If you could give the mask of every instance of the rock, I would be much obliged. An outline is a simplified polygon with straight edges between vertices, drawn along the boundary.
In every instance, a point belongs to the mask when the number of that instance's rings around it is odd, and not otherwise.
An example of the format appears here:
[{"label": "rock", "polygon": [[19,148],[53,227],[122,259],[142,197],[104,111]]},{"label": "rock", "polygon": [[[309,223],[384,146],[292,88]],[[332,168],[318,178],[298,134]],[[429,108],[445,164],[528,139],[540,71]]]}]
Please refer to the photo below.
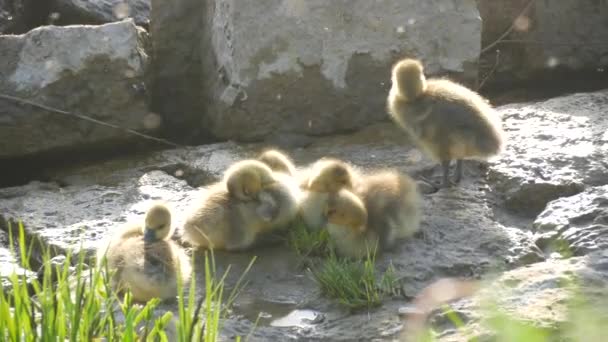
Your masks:
[{"label": "rock", "polygon": [[[238,297],[232,315],[225,321],[222,335],[229,339],[236,335],[245,336],[252,330],[259,313],[264,313],[264,318],[253,331],[251,341],[307,339],[330,340],[389,340],[399,333],[401,322],[397,313],[399,306],[430,282],[443,276],[481,277],[487,273],[513,268],[528,263],[542,261],[544,257],[535,245],[530,232],[501,224],[494,218],[492,196],[478,169],[467,164],[465,176],[460,187],[424,195],[422,234],[401,244],[378,259],[378,270],[385,270],[391,263],[403,283],[406,298],[389,298],[381,308],[351,314],[319,294],[316,284],[299,265],[301,261],[284,245],[271,246],[246,253],[228,253],[216,252],[217,274],[222,274],[227,268],[231,269],[226,285],[231,289],[254,255],[258,257],[247,277],[249,284]],[[151,200],[164,199],[174,207],[175,226],[179,229],[184,219],[184,212],[198,193],[196,187],[217,180],[232,162],[255,154],[265,146],[256,144],[242,145],[223,143],[212,145],[147,153],[136,158],[123,159],[57,171],[48,178],[57,180],[57,184],[36,182],[23,186],[0,189],[0,212],[5,219],[23,219],[28,237],[37,236],[60,251],[70,248],[92,251],[98,241],[107,236],[114,227],[127,221],[141,219]],[[303,166],[325,155],[343,158],[364,169],[394,167],[414,175],[431,173],[434,164],[404,142],[405,135],[394,125],[381,123],[354,134],[323,138],[303,149],[288,150],[298,165]],[[311,317],[325,317],[317,320],[283,320],[278,328],[275,320],[299,314],[293,310],[311,310]],[[203,255],[195,255],[197,284],[204,284]]]},{"label": "rock", "polygon": [[[513,30],[500,40],[509,42],[497,44],[481,56],[482,75],[494,69],[489,83],[495,82],[521,80],[534,80],[539,78],[539,74],[555,77],[556,72],[563,69],[580,72],[599,72],[599,77],[608,64],[608,47],[602,43],[608,39],[608,25],[605,20],[608,13],[608,4],[600,1],[580,2],[556,1],[534,1],[527,12],[520,16],[523,10],[530,2],[526,0],[477,0],[483,23],[482,38],[482,47],[495,43],[513,24]],[[496,66],[496,50],[500,50],[499,62]]]},{"label": "rock", "polygon": [[52,0],[51,10],[58,16],[56,24],[66,25],[81,24],[102,24],[121,20],[130,17],[135,21],[136,25],[148,27],[150,14],[150,0]]},{"label": "rock", "polygon": [[[19,36],[0,36],[0,93],[16,96],[45,105],[87,116],[127,129],[142,130],[151,128],[145,125],[150,114],[146,104],[145,78],[148,59],[145,49],[147,34],[135,26],[132,19],[120,22],[97,26],[41,27]],[[43,153],[80,151],[133,141],[134,137],[121,130],[90,122],[71,116],[51,112],[0,97],[0,134],[3,138],[0,147],[0,159],[12,158]]]},{"label": "rock", "polygon": [[150,30],[153,48],[153,83],[151,103],[153,109],[161,114],[170,134],[181,141],[189,142],[197,137],[208,133],[200,123],[205,107],[205,102],[202,96],[202,88],[203,78],[212,76],[216,73],[209,74],[203,74],[202,56],[210,55],[210,51],[206,52],[200,49],[203,33],[207,28],[204,20],[205,2],[190,0],[176,0],[172,1],[156,0],[151,0],[151,17]]},{"label": "rock", "polygon": [[608,249],[608,186],[590,188],[583,192],[574,196],[561,198],[550,202],[545,209],[537,218],[534,223],[534,228],[537,233],[537,244],[548,253],[557,252],[567,257],[574,255],[578,256],[587,254],[594,251]]},{"label": "rock", "polygon": [[[494,281],[488,284],[476,295],[469,299],[463,299],[450,305],[465,323],[464,327],[456,328],[443,313],[439,312],[431,319],[440,341],[461,341],[476,338],[482,340],[505,340],[519,340],[515,324],[506,322],[506,317],[497,316],[504,313],[519,323],[519,327],[526,326],[540,329],[550,337],[546,340],[600,341],[599,336],[608,321],[608,304],[606,300],[608,293],[608,251],[594,252],[586,257],[578,257],[565,260],[550,260],[507,272]],[[489,327],[503,327],[497,331]]]},{"label": "rock", "polygon": [[605,114],[608,103],[608,90],[589,93],[583,93],[554,98],[543,102],[507,105],[498,108],[503,118],[503,124],[508,137],[506,151],[491,164],[489,175],[490,181],[505,199],[507,208],[522,214],[533,217],[542,211],[548,202],[561,197],[574,195],[582,191],[584,187],[608,184],[608,148],[607,121]]},{"label": "rock", "polygon": [[[159,66],[155,93],[164,96],[186,89],[184,95],[173,97],[179,104],[165,104],[161,112],[168,116],[179,114],[184,125],[197,125],[216,138],[244,141],[258,141],[292,136],[298,140],[304,135],[319,135],[352,130],[386,118],[385,100],[390,86],[390,67],[397,59],[407,55],[415,55],[425,61],[429,74],[449,72],[462,76],[473,70],[479,53],[481,22],[474,3],[451,0],[435,0],[422,3],[414,1],[355,2],[341,3],[322,1],[299,2],[271,0],[259,3],[228,1],[212,1],[204,7],[199,1],[185,0],[169,5],[166,1],[154,0],[152,4],[152,37]],[[208,104],[201,121],[201,93]],[[193,47],[202,47],[197,53]]]}]

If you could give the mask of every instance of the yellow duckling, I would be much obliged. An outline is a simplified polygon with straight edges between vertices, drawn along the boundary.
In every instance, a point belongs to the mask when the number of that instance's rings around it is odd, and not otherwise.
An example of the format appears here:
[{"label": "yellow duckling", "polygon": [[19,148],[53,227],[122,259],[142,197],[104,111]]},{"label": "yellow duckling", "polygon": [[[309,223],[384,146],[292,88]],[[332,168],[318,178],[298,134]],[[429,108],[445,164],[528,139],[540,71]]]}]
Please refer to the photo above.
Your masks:
[{"label": "yellow duckling", "polygon": [[329,196],[324,212],[326,219],[326,223],[325,227],[328,231],[337,255],[350,258],[362,258],[366,256],[369,250],[371,252],[377,249],[379,238],[377,232],[369,229],[367,224],[368,218],[368,214],[364,204],[355,194],[348,190],[343,189]]},{"label": "yellow duckling", "polygon": [[375,172],[362,178],[353,191],[363,202],[368,214],[368,227],[377,232],[380,238],[380,247],[384,250],[392,248],[397,240],[412,236],[419,230],[421,215],[421,201],[416,182],[408,176],[393,170],[384,170]]},{"label": "yellow duckling", "polygon": [[224,177],[224,181],[229,191],[230,195],[241,201],[249,201],[256,200],[259,193],[264,187],[275,182],[275,178],[272,169],[265,164],[257,160],[242,160],[231,165],[226,171]]},{"label": "yellow duckling", "polygon": [[352,189],[354,184],[358,181],[358,175],[348,163],[337,159],[329,158],[317,160],[305,174],[300,183],[301,188],[304,190],[303,197],[300,206],[300,215],[308,228],[315,230],[322,228],[325,223],[325,218],[323,215],[323,209],[327,204],[329,196],[343,188],[346,189]]},{"label": "yellow duckling", "polygon": [[299,189],[289,178],[276,175],[275,182],[262,189],[258,195],[258,199],[254,201],[241,201],[229,195],[225,182],[216,183],[207,188],[202,198],[193,208],[184,226],[183,240],[191,245],[204,248],[222,249],[230,251],[240,251],[248,249],[255,245],[260,235],[287,227],[297,214],[299,198]]},{"label": "yellow duckling", "polygon": [[[108,269],[115,272],[112,278],[112,284],[114,289],[121,292],[129,288],[135,301],[144,302],[152,298],[159,298],[163,299],[174,298],[177,294],[177,279],[179,275],[183,284],[187,284],[191,276],[191,266],[190,261],[183,249],[169,239],[172,232],[171,221],[171,214],[168,208],[160,203],[151,207],[146,214],[144,226],[134,224],[126,226],[106,243],[97,250],[97,260],[101,261],[105,256]],[[100,262],[100,267],[104,266]]]},{"label": "yellow duckling", "polygon": [[272,171],[277,172],[283,173],[290,176],[296,176],[296,169],[294,164],[292,160],[288,157],[286,153],[275,149],[269,149],[262,152],[257,158],[260,161],[264,163],[272,169]]}]

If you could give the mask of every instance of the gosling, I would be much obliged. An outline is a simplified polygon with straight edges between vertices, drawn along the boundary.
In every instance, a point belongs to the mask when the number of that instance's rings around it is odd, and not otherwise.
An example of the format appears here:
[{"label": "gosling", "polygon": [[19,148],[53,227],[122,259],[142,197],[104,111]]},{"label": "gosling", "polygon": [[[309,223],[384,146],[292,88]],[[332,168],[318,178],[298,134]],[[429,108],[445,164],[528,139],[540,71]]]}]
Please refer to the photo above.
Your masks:
[{"label": "gosling", "polygon": [[106,243],[98,248],[97,255],[99,267],[103,267],[102,259],[106,258],[108,270],[113,271],[112,280],[112,287],[118,292],[123,292],[128,289],[131,291],[133,300],[140,302],[145,302],[153,298],[168,299],[177,296],[178,276],[181,277],[182,284],[186,284],[191,278],[191,268],[190,261],[183,249],[169,239],[173,231],[171,225],[171,214],[168,208],[160,203],[151,207],[146,214],[144,225],[131,224],[126,226]]},{"label": "gosling", "polygon": [[485,159],[500,153],[503,148],[504,142],[501,120],[493,108],[477,93],[463,86],[446,79],[425,79],[422,63],[414,59],[402,59],[392,69],[392,85],[387,102],[388,111],[393,120],[413,138],[421,149],[441,164],[443,174],[440,186],[442,188],[450,186],[449,175],[450,162],[455,159],[454,183],[460,182],[463,173],[462,166],[463,159]]},{"label": "gosling", "polygon": [[275,172],[279,172],[285,174],[289,176],[296,176],[296,170],[295,166],[293,162],[288,155],[281,151],[274,149],[269,149],[262,152],[257,158],[260,161],[269,166],[271,170]]},{"label": "gosling", "polygon": [[261,190],[257,201],[241,201],[231,196],[227,189],[226,184],[222,182],[214,184],[207,188],[201,200],[194,205],[186,221],[182,238],[184,242],[199,248],[215,249],[231,251],[243,251],[252,248],[259,240],[260,236],[286,228],[297,215],[299,199],[299,188],[286,177],[281,177],[277,174],[276,181]]},{"label": "gosling", "polygon": [[325,224],[325,218],[323,214],[323,209],[327,204],[329,196],[343,188],[351,190],[357,181],[358,173],[347,163],[338,159],[328,158],[317,160],[305,174],[299,184],[304,191],[302,200],[300,206],[300,215],[306,226],[312,230],[320,230]]},{"label": "gosling", "polygon": [[411,178],[394,170],[381,170],[365,176],[361,180],[353,191],[363,202],[368,214],[367,226],[379,234],[380,246],[383,250],[393,249],[397,240],[409,238],[419,231],[421,215],[421,201],[416,182]]},{"label": "gosling", "polygon": [[257,200],[258,195],[264,187],[269,185],[275,182],[275,178],[272,169],[265,164],[257,160],[243,160],[233,164],[226,170],[223,181],[227,186],[229,194],[235,198],[242,201],[250,201]]},{"label": "gosling", "polygon": [[359,259],[365,257],[368,253],[372,253],[377,250],[379,241],[379,234],[375,231],[368,228],[368,213],[361,199],[348,190],[342,189],[329,197],[323,213],[327,220],[325,226],[329,234],[332,245],[336,254],[342,257]]}]

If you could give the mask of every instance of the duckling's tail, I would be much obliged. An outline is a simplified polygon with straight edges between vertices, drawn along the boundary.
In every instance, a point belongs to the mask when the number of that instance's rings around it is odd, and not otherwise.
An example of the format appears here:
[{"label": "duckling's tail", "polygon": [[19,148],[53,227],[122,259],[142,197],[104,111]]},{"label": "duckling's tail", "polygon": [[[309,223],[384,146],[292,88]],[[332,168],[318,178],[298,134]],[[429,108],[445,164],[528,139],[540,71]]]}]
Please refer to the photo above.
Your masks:
[{"label": "duckling's tail", "polygon": [[414,100],[424,92],[426,88],[426,80],[423,71],[423,67],[420,61],[413,59],[404,59],[395,64],[392,70],[392,77],[393,89],[397,91],[398,95],[408,100]]}]

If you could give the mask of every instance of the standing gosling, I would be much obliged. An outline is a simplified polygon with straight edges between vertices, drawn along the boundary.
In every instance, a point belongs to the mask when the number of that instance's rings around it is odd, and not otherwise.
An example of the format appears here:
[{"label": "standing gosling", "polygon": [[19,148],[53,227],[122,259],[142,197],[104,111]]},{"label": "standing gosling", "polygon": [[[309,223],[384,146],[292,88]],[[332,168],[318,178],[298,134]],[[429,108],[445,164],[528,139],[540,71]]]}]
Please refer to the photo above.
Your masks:
[{"label": "standing gosling", "polygon": [[300,206],[300,215],[308,228],[312,230],[317,230],[322,228],[325,224],[325,218],[323,214],[323,210],[327,203],[329,196],[343,188],[351,190],[357,181],[357,174],[350,165],[343,161],[331,158],[325,158],[316,161],[304,176],[300,183],[300,185],[304,191],[303,197]]},{"label": "standing gosling", "polygon": [[144,302],[154,298],[168,299],[177,296],[177,276],[181,276],[182,284],[187,284],[191,276],[191,268],[190,261],[183,249],[169,239],[172,232],[171,221],[171,214],[168,208],[160,204],[151,207],[146,214],[144,226],[133,224],[125,227],[110,239],[109,243],[103,245],[98,248],[97,257],[100,266],[105,255],[108,269],[115,272],[112,277],[112,286],[118,293],[130,288],[134,301]]},{"label": "standing gosling", "polygon": [[257,160],[242,160],[231,165],[226,171],[224,177],[224,181],[231,196],[233,196],[237,199],[243,201],[251,201],[257,199],[258,195],[264,187],[275,182],[272,169],[265,164]]},{"label": "standing gosling", "polygon": [[223,182],[217,183],[207,188],[201,200],[195,204],[184,226],[183,240],[196,247],[234,251],[241,251],[249,249],[257,242],[260,235],[284,228],[294,219],[297,214],[299,197],[299,188],[286,177],[277,176],[275,182],[265,188],[259,193],[258,200],[252,201],[241,201],[231,196]]},{"label": "standing gosling", "polygon": [[462,176],[462,159],[482,159],[497,155],[503,148],[503,132],[500,119],[494,109],[477,93],[463,86],[446,79],[426,79],[420,61],[413,59],[402,59],[392,69],[392,84],[387,103],[389,113],[393,120],[410,134],[421,148],[433,158],[441,163],[443,175],[440,187],[448,187],[450,183],[449,178],[449,168],[451,160],[456,159],[454,182],[458,183]]},{"label": "standing gosling", "polygon": [[278,150],[274,149],[269,149],[262,152],[257,158],[257,159],[265,164],[271,168],[275,172],[279,172],[291,176],[295,176],[296,172],[295,166],[292,160],[284,153]]}]

